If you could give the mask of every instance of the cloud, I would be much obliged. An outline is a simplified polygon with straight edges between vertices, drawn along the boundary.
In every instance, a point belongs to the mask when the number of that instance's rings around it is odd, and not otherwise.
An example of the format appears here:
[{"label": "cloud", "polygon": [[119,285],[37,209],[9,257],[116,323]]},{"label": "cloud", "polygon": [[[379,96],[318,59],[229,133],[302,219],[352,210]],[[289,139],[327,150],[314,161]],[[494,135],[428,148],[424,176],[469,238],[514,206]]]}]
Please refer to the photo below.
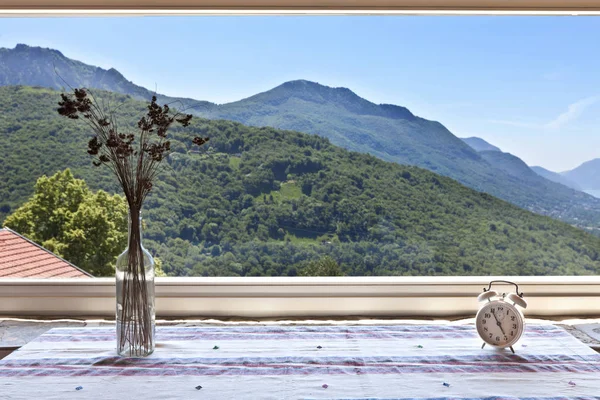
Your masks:
[{"label": "cloud", "polygon": [[566,111],[553,120],[544,125],[545,127],[551,129],[558,129],[572,121],[573,121],[580,117],[586,109],[594,104],[600,100],[600,96],[593,96],[591,97],[587,97],[569,105],[567,111]]},{"label": "cloud", "polygon": [[488,120],[490,123],[506,125],[515,127],[535,129],[548,129],[557,130],[578,119],[584,113],[586,109],[600,101],[600,96],[597,95],[581,99],[569,105],[566,111],[562,113],[552,120],[546,123],[535,123],[510,120]]}]

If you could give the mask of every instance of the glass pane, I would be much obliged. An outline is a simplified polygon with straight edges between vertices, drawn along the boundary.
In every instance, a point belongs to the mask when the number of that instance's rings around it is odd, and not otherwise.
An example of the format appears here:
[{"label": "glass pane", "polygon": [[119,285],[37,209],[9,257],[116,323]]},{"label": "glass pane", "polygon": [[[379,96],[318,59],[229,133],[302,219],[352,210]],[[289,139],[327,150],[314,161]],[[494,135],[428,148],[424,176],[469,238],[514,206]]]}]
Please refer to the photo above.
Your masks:
[{"label": "glass pane", "polygon": [[[95,103],[113,117],[108,126],[125,141],[130,133],[140,143],[140,122],[153,95],[172,112],[193,115],[189,126],[174,121],[163,140],[156,131],[146,134],[158,145],[170,141],[143,207],[143,244],[155,259],[157,276],[575,275],[600,274],[600,170],[598,125],[600,121],[599,58],[595,51],[600,28],[595,17],[504,17],[479,16],[191,17],[137,18],[2,18],[0,59],[0,223],[12,230],[0,231],[0,266],[0,276],[50,273],[36,260],[27,259],[6,246],[8,235],[19,234],[93,276],[114,276],[115,259],[127,246],[127,202],[109,163],[93,166],[108,144],[90,156],[90,139],[99,132],[86,124],[86,118],[68,119],[56,112],[62,94],[84,87]],[[200,147],[192,142],[195,137],[210,139]]]}]

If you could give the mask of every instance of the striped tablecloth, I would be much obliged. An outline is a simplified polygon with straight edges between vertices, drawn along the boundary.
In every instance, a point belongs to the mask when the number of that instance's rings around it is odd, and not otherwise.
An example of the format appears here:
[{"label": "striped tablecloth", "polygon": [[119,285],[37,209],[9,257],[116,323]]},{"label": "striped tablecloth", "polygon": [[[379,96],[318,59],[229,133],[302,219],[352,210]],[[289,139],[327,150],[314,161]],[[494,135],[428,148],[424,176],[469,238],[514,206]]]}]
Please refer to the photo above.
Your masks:
[{"label": "striped tablecloth", "polygon": [[0,361],[0,399],[311,399],[487,399],[491,400],[524,399],[600,399],[600,356],[560,328],[549,325],[527,326],[524,336],[515,347],[516,354],[487,347],[483,349],[473,325],[317,326],[261,326],[188,327],[158,327],[156,352],[145,359],[128,359],[115,356],[115,336],[113,328],[55,328]]}]

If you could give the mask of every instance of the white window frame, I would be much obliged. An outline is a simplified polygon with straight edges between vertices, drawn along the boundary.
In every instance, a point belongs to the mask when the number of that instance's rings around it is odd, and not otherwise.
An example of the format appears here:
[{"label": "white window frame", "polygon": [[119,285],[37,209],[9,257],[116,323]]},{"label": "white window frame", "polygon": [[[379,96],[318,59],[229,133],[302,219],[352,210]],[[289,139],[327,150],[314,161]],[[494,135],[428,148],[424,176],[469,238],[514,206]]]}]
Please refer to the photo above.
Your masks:
[{"label": "white window frame", "polygon": [[[500,279],[518,282],[529,304],[526,315],[545,317],[600,317],[600,276],[575,277],[520,277],[355,277],[333,278],[160,278],[156,279],[157,317],[247,317],[251,318],[342,317],[354,316],[377,317],[455,318],[473,316],[478,306],[475,298],[492,279]],[[356,0],[349,2],[342,0],[0,0],[0,16],[99,15],[170,15],[193,14],[229,15],[236,14],[353,14],[470,15],[475,14],[600,15],[600,0]],[[90,279],[0,279],[0,316],[87,317],[113,317],[115,306],[114,278]]]},{"label": "white window frame", "polygon": [[[408,277],[262,278],[156,278],[156,309],[158,318],[204,318],[208,317],[273,318],[346,317],[458,318],[474,316],[478,306],[476,297],[491,280],[499,279],[517,282],[529,305],[525,312],[528,317],[561,318],[572,317],[600,317],[600,276],[568,276],[534,277],[510,276],[506,277]],[[91,317],[114,318],[115,304],[115,281],[110,278],[32,279],[0,278],[0,316],[69,318],[74,317]],[[514,286],[498,286],[498,291],[513,292]]]}]

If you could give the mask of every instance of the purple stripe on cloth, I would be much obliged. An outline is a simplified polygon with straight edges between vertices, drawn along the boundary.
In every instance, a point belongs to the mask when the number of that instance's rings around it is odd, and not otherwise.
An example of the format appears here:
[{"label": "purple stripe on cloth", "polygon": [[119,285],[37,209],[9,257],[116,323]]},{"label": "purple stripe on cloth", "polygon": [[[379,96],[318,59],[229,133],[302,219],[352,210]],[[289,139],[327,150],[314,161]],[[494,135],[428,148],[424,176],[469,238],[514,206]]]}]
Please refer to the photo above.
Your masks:
[{"label": "purple stripe on cloth", "polygon": [[[224,333],[228,332],[239,333],[268,334],[303,333],[343,333],[352,332],[356,333],[389,332],[424,333],[428,332],[441,333],[450,332],[473,331],[473,325],[455,325],[451,326],[443,325],[438,326],[432,325],[360,326],[267,326],[262,326],[236,326],[204,327],[175,327],[163,326],[157,327],[157,331],[165,333],[183,333],[217,332]],[[110,332],[114,331],[114,327],[101,327],[97,328],[59,328],[48,331],[45,335],[54,335],[75,334],[101,332]],[[551,325],[528,325],[526,330],[541,333],[545,332],[555,334],[559,332],[565,333],[564,329]]]},{"label": "purple stripe on cloth", "polygon": [[115,356],[105,357],[77,358],[48,358],[24,359],[8,359],[0,362],[0,367],[25,368],[50,368],[56,366],[88,366],[92,367],[109,366],[113,367],[120,366],[128,367],[133,366],[148,368],[164,367],[181,365],[266,366],[277,364],[297,364],[335,366],[355,366],[359,367],[368,366],[397,364],[448,365],[481,365],[486,363],[519,364],[570,364],[593,363],[600,365],[600,354],[578,356],[564,355],[546,355],[492,354],[481,354],[479,355],[447,356],[364,356],[360,357],[348,356],[309,357],[305,356],[253,357],[209,357],[127,358]]},{"label": "purple stripe on cloth", "polygon": [[437,373],[475,374],[494,373],[534,373],[547,372],[598,373],[600,365],[585,364],[530,365],[506,364],[484,365],[416,365],[412,364],[383,366],[344,367],[340,366],[267,365],[245,366],[238,367],[230,366],[221,367],[213,366],[195,366],[179,365],[161,366],[156,368],[131,366],[107,367],[99,367],[87,368],[83,366],[72,366],[62,365],[51,368],[7,368],[0,365],[0,377],[94,376],[186,376],[245,375],[273,376],[284,375],[341,375],[374,374]]},{"label": "purple stripe on cloth", "polygon": [[[334,327],[337,329],[330,329],[322,330],[317,328],[333,328],[331,327],[312,327],[313,329],[300,329],[293,327],[289,329],[262,327],[246,327],[242,330],[238,329],[208,328],[201,327],[189,328],[157,328],[157,341],[218,340],[273,340],[344,340],[363,339],[367,340],[388,339],[450,339],[473,338],[479,337],[474,326],[453,326],[452,329],[438,330],[425,329],[421,331],[413,329],[387,329],[387,327]],[[67,329],[53,330],[35,339],[36,342],[85,342],[110,341],[115,340],[114,328],[77,329]],[[571,336],[560,328],[548,329],[544,326],[537,326],[525,329],[523,337],[528,338],[550,337],[555,338]]]}]

